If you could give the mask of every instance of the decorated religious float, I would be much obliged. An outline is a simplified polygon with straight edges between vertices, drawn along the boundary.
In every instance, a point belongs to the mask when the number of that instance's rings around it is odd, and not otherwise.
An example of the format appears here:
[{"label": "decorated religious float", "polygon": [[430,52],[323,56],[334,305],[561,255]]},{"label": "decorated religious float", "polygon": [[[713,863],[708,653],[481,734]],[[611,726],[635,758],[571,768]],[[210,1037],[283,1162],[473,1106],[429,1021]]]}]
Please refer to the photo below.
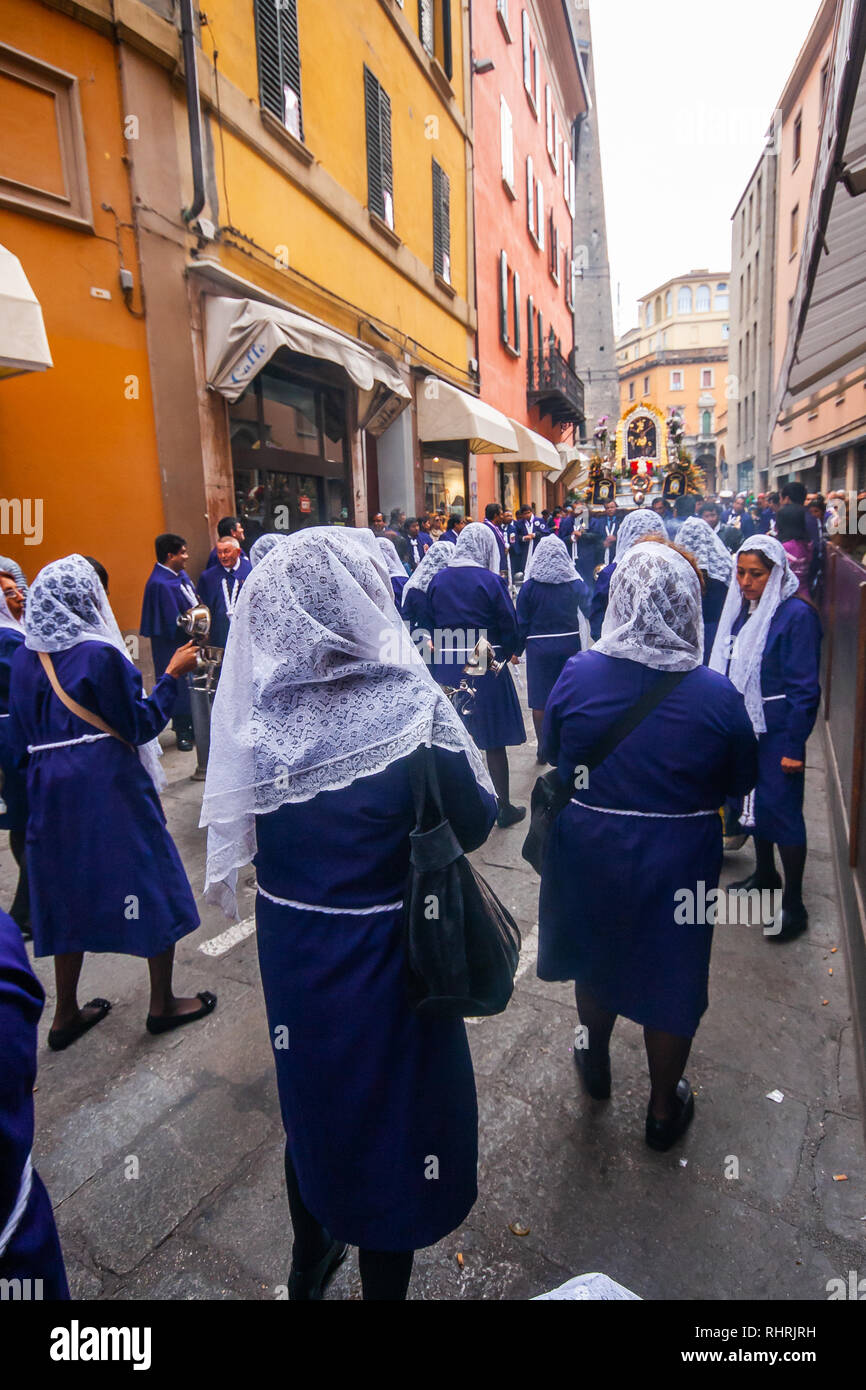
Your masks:
[{"label": "decorated religious float", "polygon": [[595,448],[589,467],[589,477],[584,492],[574,498],[598,507],[614,499],[620,508],[628,509],[650,503],[659,496],[671,502],[688,492],[702,492],[705,478],[683,446],[684,425],[680,412],[672,409],[667,416],[646,398],[632,406],[620,419],[611,438],[607,416],[599,420],[594,437]]}]

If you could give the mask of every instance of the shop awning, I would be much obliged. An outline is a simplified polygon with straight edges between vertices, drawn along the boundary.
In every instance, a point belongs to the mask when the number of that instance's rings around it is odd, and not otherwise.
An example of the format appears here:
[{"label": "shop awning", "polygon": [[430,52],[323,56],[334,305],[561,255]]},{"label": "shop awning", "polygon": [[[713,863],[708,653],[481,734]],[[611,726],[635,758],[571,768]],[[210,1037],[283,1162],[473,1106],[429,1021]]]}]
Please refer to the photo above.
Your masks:
[{"label": "shop awning", "polygon": [[421,442],[433,442],[468,439],[470,452],[477,454],[498,454],[501,450],[513,456],[518,450],[517,437],[512,423],[500,412],[479,399],[432,375],[419,384],[417,396],[418,431]]},{"label": "shop awning", "polygon": [[573,446],[560,446],[559,451],[564,463],[561,480],[567,488],[577,488],[586,484],[589,478],[589,465],[591,461],[591,453]]},{"label": "shop awning", "polygon": [[790,453],[773,460],[773,471],[776,478],[780,478],[792,473],[796,474],[813,468],[818,462],[820,455],[816,452],[806,453],[801,447],[791,451]]},{"label": "shop awning", "polygon": [[41,307],[29,283],[18,258],[4,247],[0,245],[0,379],[28,372],[45,370],[53,365],[44,325]]},{"label": "shop awning", "polygon": [[331,362],[342,368],[361,392],[372,391],[378,384],[409,403],[411,393],[392,360],[312,317],[252,299],[239,299],[222,296],[207,296],[205,302],[205,340],[207,385],[232,401],[238,400],[247,386],[281,348],[306,356]]},{"label": "shop awning", "polygon": [[563,467],[557,448],[552,442],[527,427],[517,420],[508,419],[517,439],[517,454],[508,453],[497,461],[506,463],[510,466],[520,464],[529,471],[538,471],[559,473]]}]

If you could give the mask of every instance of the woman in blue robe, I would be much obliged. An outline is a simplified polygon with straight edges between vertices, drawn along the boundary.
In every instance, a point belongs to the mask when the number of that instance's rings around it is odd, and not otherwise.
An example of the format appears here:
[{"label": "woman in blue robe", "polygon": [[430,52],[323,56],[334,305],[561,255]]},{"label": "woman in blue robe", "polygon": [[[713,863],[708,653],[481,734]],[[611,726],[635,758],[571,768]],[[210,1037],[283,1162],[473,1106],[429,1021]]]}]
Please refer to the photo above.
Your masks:
[{"label": "woman in blue robe", "polygon": [[801,896],[808,841],[803,813],[806,745],[815,723],[820,696],[820,653],[822,633],[820,619],[811,602],[797,596],[798,582],[781,542],[772,537],[755,535],[745,540],[736,555],[736,568],[720,623],[710,663],[713,669],[726,672],[743,695],[758,741],[758,770],[753,792],[739,815],[742,828],[754,828],[756,865],[752,874],[731,888],[773,890],[783,886],[775,866],[774,845],[778,845],[784,876],[780,930],[766,934],[774,942],[791,940],[808,928],[808,913]]},{"label": "woman in blue robe", "polygon": [[286,1136],[286,1177],[294,1240],[288,1296],[295,1302],[316,1299],[350,1243],[358,1246],[364,1299],[406,1297],[414,1249],[437,1242],[465,1219],[476,1197],[477,1112],[472,1066],[462,1019],[422,1019],[407,1005],[401,905],[409,864],[409,836],[416,823],[407,761],[421,742],[433,745],[447,814],[464,850],[483,843],[495,818],[495,800],[480,757],[447,699],[432,681],[393,606],[385,573],[350,530],[312,528],[296,534],[252,574],[236,613],[215,705],[202,823],[209,825],[206,897],[233,914],[237,871],[255,855],[259,957]]},{"label": "woman in blue robe", "polygon": [[523,714],[507,663],[516,657],[520,642],[514,605],[498,570],[499,556],[492,530],[479,523],[469,523],[461,533],[451,563],[431,580],[427,593],[428,612],[434,639],[432,674],[439,684],[458,689],[464,678],[464,668],[481,637],[486,637],[503,669],[465,678],[473,693],[458,707],[475,744],[487,753],[487,763],[500,806],[497,823],[502,829],[517,824],[525,816],[527,808],[511,805],[507,748],[526,742]]},{"label": "woman in blue robe", "polygon": [[388,569],[393,598],[399,610],[402,594],[409,578],[405,568],[400,559],[393,542],[385,536],[378,536],[376,541]]},{"label": "woman in blue robe", "polygon": [[0,769],[3,779],[0,796],[0,827],[9,831],[10,848],[19,870],[18,882],[9,914],[18,926],[23,937],[29,940],[31,936],[29,896],[25,849],[25,837],[27,814],[26,781],[20,762],[20,751],[14,746],[9,711],[9,701],[12,660],[26,638],[23,620],[25,599],[12,573],[0,571]]},{"label": "woman in blue robe", "polygon": [[722,860],[722,827],[719,809],[727,795],[741,794],[755,779],[756,743],[741,695],[726,678],[704,667],[700,582],[693,564],[666,543],[651,540],[634,546],[617,565],[601,640],[593,650],[569,660],[547,704],[542,749],[566,783],[585,765],[592,748],[669,672],[685,672],[677,686],[586,776],[577,776],[575,795],[553,823],[543,865],[540,900],[538,974],[544,980],[574,980],[580,1022],[587,1031],[588,1049],[577,1045],[574,1056],[588,1092],[600,1100],[611,1095],[609,1037],[619,1013],[643,1026],[651,1080],[645,1137],[652,1148],[668,1149],[692,1119],[693,1097],[683,1073],[694,1033],[705,1010],[714,916],[700,906],[717,886]]},{"label": "woman in blue robe", "polygon": [[617,564],[632,545],[649,535],[665,536],[664,524],[659,515],[650,508],[640,507],[628,512],[622,521],[616,534],[616,541],[611,562],[602,569],[596,578],[590,611],[590,630],[593,641],[597,641],[600,637],[608,603],[610,586]]},{"label": "woman in blue robe", "polygon": [[[452,543],[443,539],[434,543],[404,587],[401,598],[401,613],[411,633],[424,631],[432,635],[432,621],[430,617],[427,595],[432,578],[452,562],[458,537],[454,536]],[[421,653],[429,663],[429,654]]]},{"label": "woman in blue robe", "polygon": [[[198,603],[196,591],[185,569],[188,553],[185,539],[172,533],[164,533],[155,538],[156,562],[145,586],[140,625],[140,633],[150,639],[155,676],[157,680],[163,675],[173,654],[187,640],[177,621],[179,616]],[[191,704],[188,684],[185,679],[178,681],[178,692],[172,720],[179,751],[190,751],[193,746],[193,730]]]},{"label": "woman in blue robe", "polygon": [[704,624],[704,665],[708,664],[734,569],[733,557],[721,539],[703,518],[694,516],[684,521],[677,535],[676,543],[693,556],[703,576],[704,586],[702,605]]},{"label": "woman in blue robe", "polygon": [[44,1003],[44,990],[31,970],[18,928],[5,913],[0,912],[0,1145],[0,1280],[32,1281],[19,1296],[36,1300],[67,1300],[69,1296],[64,1264],[49,1196],[31,1161],[34,1130],[33,1090],[36,1079],[37,1025]]},{"label": "woman in blue robe", "polygon": [[578,652],[589,648],[589,630],[587,618],[591,600],[590,591],[582,579],[576,577],[574,565],[566,547],[555,535],[541,539],[532,558],[529,574],[518,592],[516,607],[521,652],[526,650],[528,702],[532,713],[538,744],[537,759],[542,762],[540,744],[545,709],[548,698],[567,660]]},{"label": "woman in blue robe", "polygon": [[[211,1012],[216,1000],[206,991],[194,998],[176,998],[172,991],[174,943],[197,927],[199,919],[191,889],[166,824],[156,785],[162,781],[155,738],[169,720],[176,697],[178,677],[196,664],[196,644],[186,644],[174,656],[148,699],[143,694],[141,677],[131,661],[96,573],[84,557],[73,555],[45,566],[32,585],[27,606],[26,642],[12,662],[11,726],[16,747],[29,755],[27,778],[28,813],[26,847],[35,956],[54,955],[57,994],[49,1047],[62,1051],[107,1014],[111,1004],[99,998],[79,1009],[77,987],[85,950],[148,957],[151,985],[148,1031],[162,1032]],[[43,657],[50,663],[61,690],[94,717],[101,730],[68,708],[52,687]]]}]

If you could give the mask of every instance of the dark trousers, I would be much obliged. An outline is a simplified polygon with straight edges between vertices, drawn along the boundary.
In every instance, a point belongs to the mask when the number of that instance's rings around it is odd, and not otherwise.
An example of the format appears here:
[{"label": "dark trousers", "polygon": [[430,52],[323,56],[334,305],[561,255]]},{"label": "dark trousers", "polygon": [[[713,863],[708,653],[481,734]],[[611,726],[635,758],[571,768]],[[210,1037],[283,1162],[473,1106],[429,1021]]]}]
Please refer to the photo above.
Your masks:
[{"label": "dark trousers", "polygon": [[19,870],[18,880],[15,895],[8,914],[20,928],[30,928],[30,910],[29,887],[25,854],[26,832],[22,830],[10,830],[10,848]]}]

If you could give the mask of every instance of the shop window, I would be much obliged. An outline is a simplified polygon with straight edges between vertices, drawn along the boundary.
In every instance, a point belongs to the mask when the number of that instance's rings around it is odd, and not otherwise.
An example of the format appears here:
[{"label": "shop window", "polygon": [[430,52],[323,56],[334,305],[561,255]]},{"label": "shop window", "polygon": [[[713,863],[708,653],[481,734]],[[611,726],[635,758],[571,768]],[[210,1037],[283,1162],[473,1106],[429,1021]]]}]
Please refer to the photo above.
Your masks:
[{"label": "shop window", "polygon": [[297,139],[303,140],[303,122],[301,92],[301,70],[298,25],[297,0],[255,0],[255,22],[259,77],[260,102],[262,107],[278,118]]},{"label": "shop window", "polygon": [[393,175],[391,130],[391,100],[371,71],[364,66],[368,185],[368,210],[383,220],[390,229],[394,230]]},{"label": "shop window", "polygon": [[467,446],[465,441],[425,443],[422,447],[424,475],[425,507],[429,510],[443,510],[449,514],[453,513],[461,517],[467,516],[467,473],[468,469]]}]

